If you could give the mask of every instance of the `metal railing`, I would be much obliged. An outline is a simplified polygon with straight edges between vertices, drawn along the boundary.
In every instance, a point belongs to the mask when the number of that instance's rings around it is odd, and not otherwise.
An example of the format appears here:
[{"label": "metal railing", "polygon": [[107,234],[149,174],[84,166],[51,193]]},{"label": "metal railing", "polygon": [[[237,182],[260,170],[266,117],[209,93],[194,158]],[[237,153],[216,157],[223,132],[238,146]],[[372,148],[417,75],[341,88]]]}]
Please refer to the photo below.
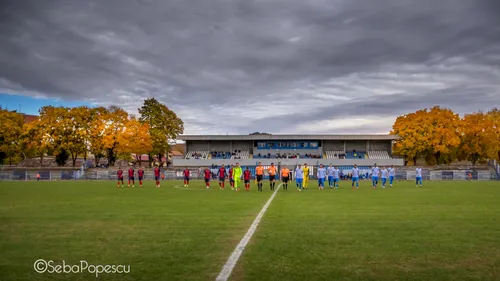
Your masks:
[{"label": "metal railing", "polygon": [[[43,170],[39,171],[33,170],[15,169],[17,170],[4,170],[0,171],[0,180],[25,181],[37,180],[37,174],[40,174],[40,180],[47,181],[70,180],[117,180],[116,170],[90,170],[86,171],[80,170]],[[492,170],[431,170],[433,171],[424,170],[422,175],[424,180],[431,180],[435,181],[444,180],[469,180],[469,174],[471,180],[499,180],[496,171]],[[163,179],[174,180],[183,178],[183,174],[182,170],[163,170],[161,173]],[[409,170],[398,170],[396,173],[396,180],[415,180],[415,171]],[[190,179],[203,179],[203,174],[200,169],[190,169]],[[145,171],[144,180],[153,180],[154,176],[153,171],[149,169]],[[316,167],[310,167],[310,179],[316,179]],[[368,171],[361,171],[361,179],[370,179]],[[212,173],[212,179],[216,178],[217,169],[211,169]],[[124,178],[127,179],[127,171],[124,171]],[[343,174],[348,175],[349,171],[345,170]],[[252,174],[254,174],[255,168],[251,168]],[[266,174],[263,178],[268,178]],[[136,173],[136,180],[138,179]]]}]

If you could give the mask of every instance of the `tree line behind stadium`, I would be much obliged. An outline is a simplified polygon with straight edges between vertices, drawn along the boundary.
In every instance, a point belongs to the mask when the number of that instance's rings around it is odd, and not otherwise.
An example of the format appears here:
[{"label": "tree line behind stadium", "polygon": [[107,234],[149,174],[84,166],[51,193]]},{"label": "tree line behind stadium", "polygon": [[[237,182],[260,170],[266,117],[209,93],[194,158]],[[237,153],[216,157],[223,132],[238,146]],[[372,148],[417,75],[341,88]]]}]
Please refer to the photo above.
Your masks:
[{"label": "tree line behind stadium", "polygon": [[[0,163],[13,165],[22,160],[30,158],[38,158],[42,164],[44,157],[54,156],[59,164],[64,165],[69,161],[75,164],[77,158],[92,159],[96,167],[103,158],[111,165],[118,159],[136,162],[142,166],[140,155],[148,155],[148,164],[165,158],[173,141],[184,132],[184,123],[176,113],[154,98],[145,99],[139,110],[139,118],[116,106],[90,108],[85,106],[73,107],[62,107],[44,106],[39,111],[39,116],[31,122],[25,122],[23,113],[0,108]],[[423,109],[397,117],[390,133],[399,136],[393,147],[393,155],[399,155],[409,162],[416,163],[416,159],[423,158],[428,165],[448,164],[458,160],[468,160],[473,164],[485,162],[489,159],[500,160],[500,111],[497,107],[485,112],[474,112],[461,116],[449,109],[436,106],[429,109]]]}]

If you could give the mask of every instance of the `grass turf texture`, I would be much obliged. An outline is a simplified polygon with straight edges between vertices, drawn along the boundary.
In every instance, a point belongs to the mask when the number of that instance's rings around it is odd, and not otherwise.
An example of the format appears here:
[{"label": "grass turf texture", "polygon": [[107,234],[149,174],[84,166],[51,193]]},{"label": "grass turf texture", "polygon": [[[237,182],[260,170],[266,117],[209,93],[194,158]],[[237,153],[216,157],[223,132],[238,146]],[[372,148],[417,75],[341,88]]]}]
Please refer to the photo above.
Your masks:
[{"label": "grass turf texture", "polygon": [[[343,181],[339,191],[313,189],[315,182],[310,183],[310,190],[297,192],[292,184],[286,192],[280,191],[272,203],[232,274],[229,280],[500,280],[500,182],[425,182],[424,189],[416,189],[413,182],[399,182],[392,188],[372,190],[368,181],[361,182],[360,190],[352,191],[349,183]],[[219,192],[218,186],[206,191],[201,181],[193,181],[188,189],[183,190],[182,182],[162,181],[162,188],[156,189],[153,182],[148,182],[145,189],[116,188],[115,182],[0,182],[0,280],[97,280],[90,273],[70,274],[38,274],[33,271],[33,262],[40,258],[75,264],[84,259],[91,264],[125,264],[131,266],[131,274],[101,274],[98,280],[214,280],[228,257],[271,194],[266,181],[263,193],[258,193],[254,184],[251,192]]]}]

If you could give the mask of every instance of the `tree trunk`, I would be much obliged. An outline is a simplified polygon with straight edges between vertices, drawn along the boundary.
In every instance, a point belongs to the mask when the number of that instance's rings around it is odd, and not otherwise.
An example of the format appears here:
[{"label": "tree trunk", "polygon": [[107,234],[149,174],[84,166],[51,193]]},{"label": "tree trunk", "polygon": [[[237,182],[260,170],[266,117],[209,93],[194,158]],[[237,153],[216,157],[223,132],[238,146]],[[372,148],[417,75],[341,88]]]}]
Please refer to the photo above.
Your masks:
[{"label": "tree trunk", "polygon": [[417,164],[417,157],[415,156],[416,157],[412,157],[412,159],[415,167]]},{"label": "tree trunk", "polygon": [[77,153],[71,152],[72,162],[74,168],[76,165]]},{"label": "tree trunk", "polygon": [[95,162],[95,167],[97,168],[99,164],[100,158],[98,155],[99,154],[94,154]]},{"label": "tree trunk", "polygon": [[439,152],[435,153],[434,154],[434,155],[436,162],[435,164],[438,165],[439,164],[439,160],[441,153]]},{"label": "tree trunk", "polygon": [[39,156],[40,158],[40,166],[43,167],[43,157],[44,159],[43,153]]},{"label": "tree trunk", "polygon": [[12,155],[9,155],[9,166],[12,166]]},{"label": "tree trunk", "polygon": [[150,168],[153,161],[153,155],[148,153],[148,158],[149,166]]}]

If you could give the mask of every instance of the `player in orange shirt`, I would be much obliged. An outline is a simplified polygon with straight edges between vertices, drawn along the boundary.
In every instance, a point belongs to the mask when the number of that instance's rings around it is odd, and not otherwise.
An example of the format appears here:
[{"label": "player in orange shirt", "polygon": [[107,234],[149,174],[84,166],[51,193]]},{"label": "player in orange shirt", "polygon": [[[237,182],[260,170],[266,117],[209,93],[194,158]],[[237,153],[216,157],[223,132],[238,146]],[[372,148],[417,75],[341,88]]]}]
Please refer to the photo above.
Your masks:
[{"label": "player in orange shirt", "polygon": [[257,167],[256,168],[256,180],[258,188],[258,191],[262,191],[262,187],[263,183],[262,182],[264,174],[264,167],[263,167],[261,162],[259,162]]},{"label": "player in orange shirt", "polygon": [[275,165],[274,167],[274,162],[273,164],[272,162],[270,167],[268,167],[267,171],[269,175],[270,187],[272,192],[275,188],[275,181],[277,169]]},{"label": "player in orange shirt", "polygon": [[281,171],[281,180],[283,183],[283,190],[287,190],[289,179],[290,181],[290,170],[285,166]]}]

